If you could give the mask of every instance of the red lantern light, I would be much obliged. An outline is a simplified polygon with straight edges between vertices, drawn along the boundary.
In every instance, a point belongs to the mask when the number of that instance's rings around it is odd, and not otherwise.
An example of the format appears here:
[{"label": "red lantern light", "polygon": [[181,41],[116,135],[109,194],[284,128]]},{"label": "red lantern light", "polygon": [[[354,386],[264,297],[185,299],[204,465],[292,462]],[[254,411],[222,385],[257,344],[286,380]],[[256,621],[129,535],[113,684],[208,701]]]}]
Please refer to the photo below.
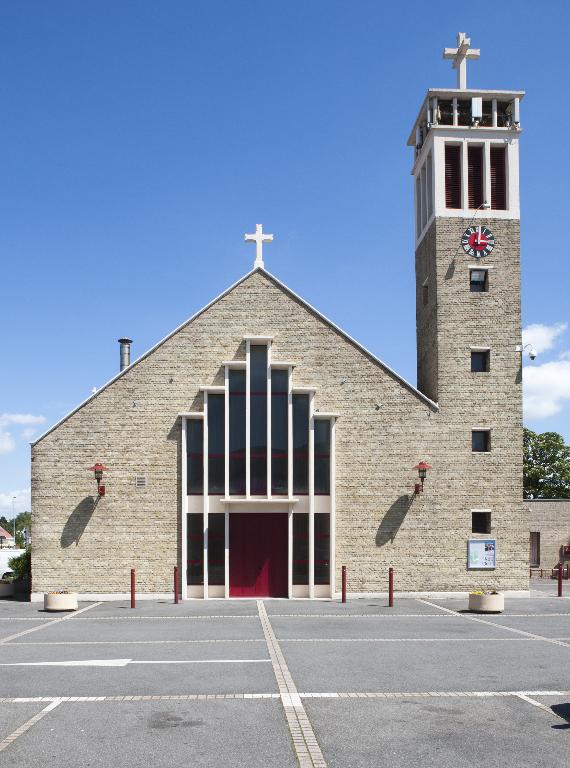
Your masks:
[{"label": "red lantern light", "polygon": [[417,494],[423,492],[424,482],[426,478],[427,474],[427,470],[433,468],[428,463],[422,460],[413,468],[417,469],[421,485],[419,483],[415,485],[415,493]]},{"label": "red lantern light", "polygon": [[103,472],[109,470],[106,466],[101,463],[97,462],[94,466],[88,469],[94,472],[95,478],[98,488],[98,496],[105,496],[105,486],[100,484],[103,477]]}]

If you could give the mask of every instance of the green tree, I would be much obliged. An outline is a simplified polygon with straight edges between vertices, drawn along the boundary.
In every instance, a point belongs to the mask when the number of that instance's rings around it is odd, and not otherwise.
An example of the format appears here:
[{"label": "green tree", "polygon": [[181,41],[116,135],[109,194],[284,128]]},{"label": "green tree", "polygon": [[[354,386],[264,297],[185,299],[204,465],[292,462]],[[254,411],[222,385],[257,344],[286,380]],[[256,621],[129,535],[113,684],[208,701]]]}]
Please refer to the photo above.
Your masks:
[{"label": "green tree", "polygon": [[570,447],[566,445],[562,436],[555,432],[547,432],[539,434],[525,428],[524,433],[524,497],[540,499],[563,498],[570,498]]},{"label": "green tree", "polygon": [[[23,530],[26,528],[30,537],[31,533],[31,513],[28,511],[19,513],[16,517],[16,547],[20,548],[24,548],[25,544]],[[0,527],[4,528],[8,533],[12,535],[14,530],[14,520],[2,515],[0,518]]]}]

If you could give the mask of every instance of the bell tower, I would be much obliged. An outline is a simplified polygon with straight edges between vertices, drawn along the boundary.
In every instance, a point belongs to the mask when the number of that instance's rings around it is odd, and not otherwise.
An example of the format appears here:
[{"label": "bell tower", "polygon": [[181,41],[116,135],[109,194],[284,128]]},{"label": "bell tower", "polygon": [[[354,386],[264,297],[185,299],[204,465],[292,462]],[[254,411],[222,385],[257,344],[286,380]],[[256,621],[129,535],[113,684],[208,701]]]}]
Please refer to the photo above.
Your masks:
[{"label": "bell tower", "polygon": [[459,32],[456,47],[444,49],[443,58],[452,60],[457,76],[457,88],[428,90],[407,143],[414,148],[413,176],[415,193],[416,295],[418,388],[445,409],[463,407],[470,403],[475,411],[491,400],[506,407],[514,396],[520,412],[520,357],[514,350],[520,341],[519,172],[520,103],[525,93],[521,91],[468,89],[466,63],[480,57],[480,50],[470,48],[470,38]]}]

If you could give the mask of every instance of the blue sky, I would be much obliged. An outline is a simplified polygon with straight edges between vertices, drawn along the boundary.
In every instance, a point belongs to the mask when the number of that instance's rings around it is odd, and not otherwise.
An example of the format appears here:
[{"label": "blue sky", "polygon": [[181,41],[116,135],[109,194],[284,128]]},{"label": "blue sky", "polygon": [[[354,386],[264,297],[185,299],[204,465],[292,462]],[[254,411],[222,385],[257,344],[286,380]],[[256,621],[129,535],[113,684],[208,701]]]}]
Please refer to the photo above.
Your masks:
[{"label": "blue sky", "polygon": [[453,44],[458,30],[466,31],[483,57],[468,66],[468,85],[489,88],[524,88],[521,153],[523,321],[541,352],[527,381],[527,424],[536,430],[558,430],[570,441],[570,341],[568,299],[568,156],[565,133],[570,117],[566,93],[567,47],[560,33],[569,28],[569,6],[563,2],[389,3],[368,0],[135,2],[49,2],[4,3],[0,39],[1,166],[0,175],[2,295],[0,306],[2,373],[0,380],[0,513],[9,511],[15,494],[17,511],[29,504],[29,439],[57,420],[117,372],[119,336],[131,336],[135,358],[251,268],[254,252],[242,239],[259,222],[276,237],[265,253],[266,267],[409,380],[416,382],[411,153],[405,142],[426,88],[455,86],[455,74],[440,53]]}]

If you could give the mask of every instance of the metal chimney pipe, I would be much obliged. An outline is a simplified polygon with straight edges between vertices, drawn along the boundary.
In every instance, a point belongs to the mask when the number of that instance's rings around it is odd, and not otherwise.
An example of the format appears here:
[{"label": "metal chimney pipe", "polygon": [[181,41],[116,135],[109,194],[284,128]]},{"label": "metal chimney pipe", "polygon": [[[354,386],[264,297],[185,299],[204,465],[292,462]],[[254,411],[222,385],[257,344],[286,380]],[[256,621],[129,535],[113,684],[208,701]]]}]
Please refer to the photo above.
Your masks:
[{"label": "metal chimney pipe", "polygon": [[120,338],[118,341],[120,345],[120,370],[121,372],[130,365],[130,347],[132,340],[128,338]]}]

